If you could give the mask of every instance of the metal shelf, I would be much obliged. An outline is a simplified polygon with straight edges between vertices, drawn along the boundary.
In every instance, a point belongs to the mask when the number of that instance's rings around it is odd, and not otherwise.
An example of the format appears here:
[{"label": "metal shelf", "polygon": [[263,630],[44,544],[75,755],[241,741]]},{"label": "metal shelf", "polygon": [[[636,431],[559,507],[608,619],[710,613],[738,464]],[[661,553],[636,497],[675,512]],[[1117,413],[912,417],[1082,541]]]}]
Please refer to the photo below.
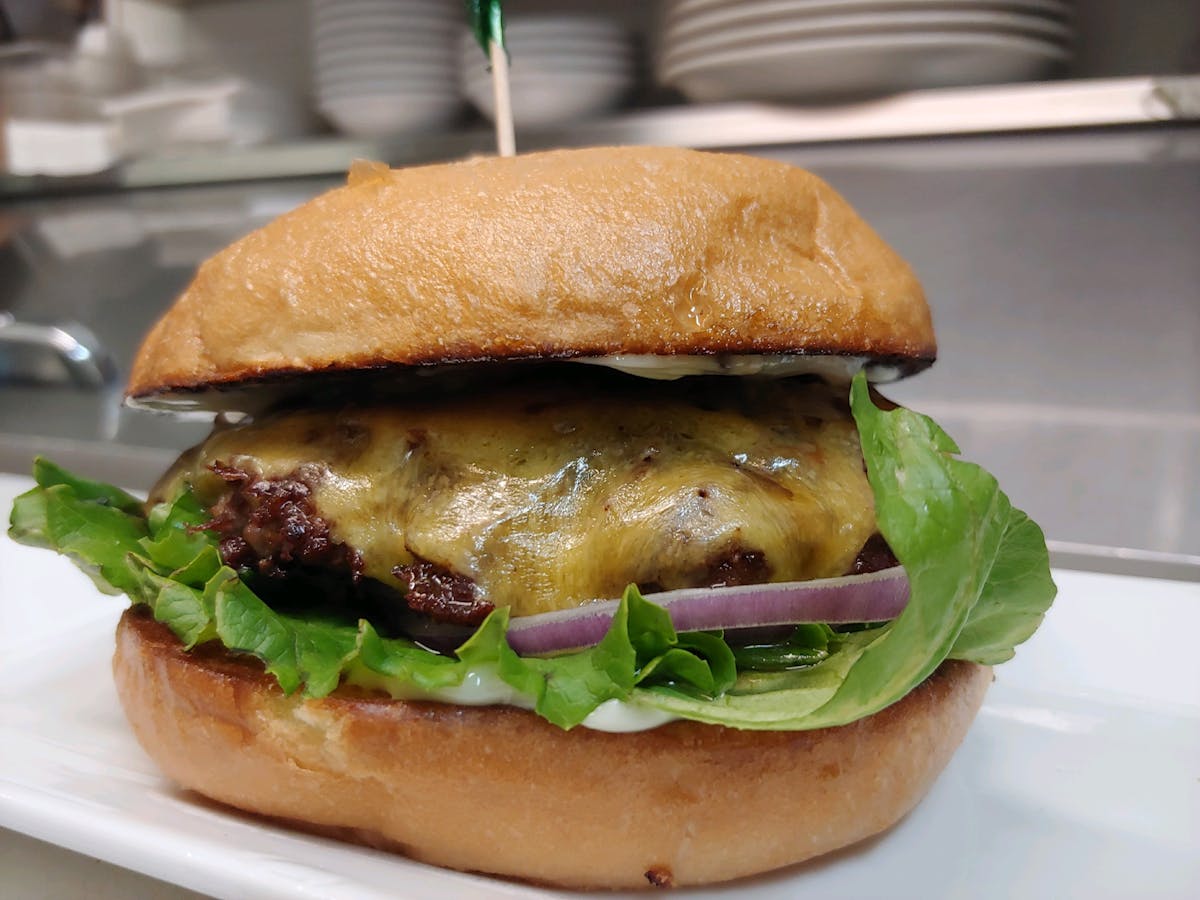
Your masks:
[{"label": "metal shelf", "polygon": [[[847,105],[823,107],[794,107],[757,103],[686,105],[636,111],[548,130],[518,134],[518,145],[524,150],[583,145],[656,144],[721,149],[875,141],[889,139],[1034,132],[1200,120],[1200,75],[1081,80],[918,91]],[[493,133],[484,127],[460,131],[377,140],[319,138],[292,144],[188,153],[135,159],[113,170],[93,176],[58,179],[7,176],[0,179],[0,195],[27,195],[66,191],[133,188],[319,175],[343,172],[355,158],[383,159],[395,166],[493,152]]]}]

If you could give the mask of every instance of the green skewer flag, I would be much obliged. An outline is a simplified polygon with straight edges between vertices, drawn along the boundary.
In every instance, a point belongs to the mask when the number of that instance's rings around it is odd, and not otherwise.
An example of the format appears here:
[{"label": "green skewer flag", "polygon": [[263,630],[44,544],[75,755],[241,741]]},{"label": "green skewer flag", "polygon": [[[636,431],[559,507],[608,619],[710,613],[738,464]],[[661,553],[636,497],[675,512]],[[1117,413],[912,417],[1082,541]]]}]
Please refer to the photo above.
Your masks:
[{"label": "green skewer flag", "polygon": [[498,154],[502,156],[515,156],[515,139],[508,72],[508,56],[504,40],[504,17],[500,0],[465,0],[465,6],[473,33],[490,61],[494,96],[494,116]]},{"label": "green skewer flag", "polygon": [[490,54],[490,44],[494,43],[505,49],[504,34],[504,20],[501,1],[493,0],[465,0],[465,5],[472,30],[485,54]]}]

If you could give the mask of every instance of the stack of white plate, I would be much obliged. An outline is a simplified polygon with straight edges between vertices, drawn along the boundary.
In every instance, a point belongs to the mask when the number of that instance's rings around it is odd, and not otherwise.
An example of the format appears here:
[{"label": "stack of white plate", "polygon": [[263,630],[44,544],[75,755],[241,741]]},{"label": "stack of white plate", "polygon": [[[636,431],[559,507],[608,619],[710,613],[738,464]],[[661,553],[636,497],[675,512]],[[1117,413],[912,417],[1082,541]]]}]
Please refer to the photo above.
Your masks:
[{"label": "stack of white plate", "polygon": [[657,68],[659,82],[680,89],[689,99],[707,102],[731,100],[829,100],[923,88],[1022,81],[1047,76],[1064,66],[1071,58],[1074,38],[1072,0],[669,0],[664,18]]},{"label": "stack of white plate", "polygon": [[339,130],[355,136],[372,137],[448,124],[461,108],[454,41],[464,15],[460,4],[441,0],[311,0],[316,101],[319,111]]},{"label": "stack of white plate", "polygon": [[[581,15],[513,15],[506,20],[505,37],[510,59],[510,90],[515,125],[527,127],[546,126],[592,115],[617,107],[635,84],[635,56],[631,37],[620,24],[607,18]],[[459,44],[459,61],[463,92],[473,105],[490,120],[494,115],[493,85],[487,59],[469,31],[463,31]]]}]

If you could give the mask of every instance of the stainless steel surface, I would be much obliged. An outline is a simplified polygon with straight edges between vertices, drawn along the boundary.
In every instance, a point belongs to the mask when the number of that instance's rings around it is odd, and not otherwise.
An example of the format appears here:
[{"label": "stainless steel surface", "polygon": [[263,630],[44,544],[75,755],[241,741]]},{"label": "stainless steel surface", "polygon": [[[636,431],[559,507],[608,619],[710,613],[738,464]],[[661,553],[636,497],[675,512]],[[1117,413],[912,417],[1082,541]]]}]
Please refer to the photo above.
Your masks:
[{"label": "stainless steel surface", "polygon": [[[1103,549],[1055,557],[1091,568],[1183,564],[1200,552],[1200,257],[1200,127],[1161,126],[1089,132],[882,142],[760,151],[813,168],[831,181],[914,266],[927,286],[942,352],[934,369],[886,392],[936,417],[972,457],[995,472],[1017,505],[1029,510],[1053,540]],[[186,283],[199,261],[233,239],[341,179],[289,180],[16,202],[0,206],[0,233],[12,235],[0,248],[0,308],[22,319],[77,319],[94,330],[125,374],[141,334]],[[119,409],[117,391],[0,386],[0,468],[23,472],[33,451],[49,452],[132,487],[146,488],[173,452],[203,437],[205,426]]]},{"label": "stainless steel surface", "polygon": [[1047,542],[1052,567],[1121,575],[1170,579],[1178,581],[1200,582],[1200,555],[1181,553],[1167,553],[1127,548],[1116,548],[1051,540]]},{"label": "stainless steel surface", "polygon": [[[817,166],[915,267],[930,297],[941,349],[937,366],[885,393],[932,415],[959,441],[966,455],[993,471],[1017,504],[1028,510],[1053,539],[1085,544],[1196,555],[1200,550],[1200,297],[1200,130],[1174,131],[1159,145],[1151,132],[1127,132],[1147,139],[1142,160],[1103,161],[1104,135],[1078,135],[1078,161],[1071,163],[1071,142],[1046,138],[1055,149],[1040,166],[1022,152],[1005,164],[1003,146],[1028,144],[1018,139],[990,141],[996,155],[973,167],[967,154],[953,168],[941,162],[922,169],[912,157],[900,174],[882,160],[843,167],[827,157]],[[805,150],[773,154],[801,164],[813,164]]]}]

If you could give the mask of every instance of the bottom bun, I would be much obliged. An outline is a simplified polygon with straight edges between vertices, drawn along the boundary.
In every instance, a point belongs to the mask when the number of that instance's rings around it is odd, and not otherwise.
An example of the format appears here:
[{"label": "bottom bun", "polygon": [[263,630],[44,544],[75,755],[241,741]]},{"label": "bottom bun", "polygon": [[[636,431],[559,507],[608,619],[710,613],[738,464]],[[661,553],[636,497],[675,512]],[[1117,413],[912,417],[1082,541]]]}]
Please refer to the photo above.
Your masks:
[{"label": "bottom bun", "polygon": [[578,729],[566,733],[531,713],[509,707],[471,707],[404,701],[344,690],[318,701],[285,696],[257,662],[208,644],[188,653],[167,628],[133,609],[119,622],[114,669],[119,695],[138,739],[167,776],[182,786],[234,807],[387,849],[438,865],[576,888],[626,888],[719,882],[787,866],[851,844],[887,829],[915,806],[962,740],[991,681],[990,668],[949,661],[904,699],[875,715],[843,727],[797,732],[749,732],[682,721],[630,735]]}]

